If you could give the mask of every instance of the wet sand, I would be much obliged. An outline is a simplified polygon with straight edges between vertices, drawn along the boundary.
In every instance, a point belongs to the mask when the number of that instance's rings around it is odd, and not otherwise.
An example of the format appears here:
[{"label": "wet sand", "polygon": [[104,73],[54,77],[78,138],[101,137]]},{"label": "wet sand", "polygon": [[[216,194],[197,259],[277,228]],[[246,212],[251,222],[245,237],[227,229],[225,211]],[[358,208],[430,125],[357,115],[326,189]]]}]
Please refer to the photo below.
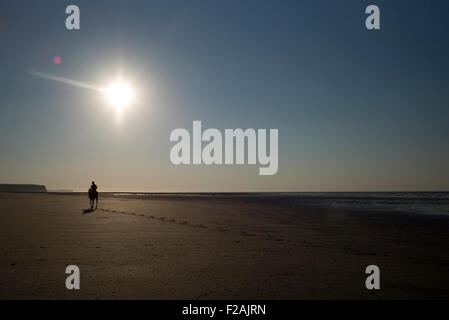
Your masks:
[{"label": "wet sand", "polygon": [[[88,212],[88,195],[74,194],[16,194],[0,193],[0,299],[409,299],[449,299],[449,218],[445,216],[431,216],[401,213],[353,212],[301,207],[244,196],[175,196],[160,196],[149,200],[136,197],[114,197],[110,195],[100,195],[99,210]],[[379,265],[381,272],[381,289],[368,291],[365,287],[365,267],[372,264]],[[65,267],[73,264],[79,266],[81,273],[81,289],[68,291],[65,287]]]}]

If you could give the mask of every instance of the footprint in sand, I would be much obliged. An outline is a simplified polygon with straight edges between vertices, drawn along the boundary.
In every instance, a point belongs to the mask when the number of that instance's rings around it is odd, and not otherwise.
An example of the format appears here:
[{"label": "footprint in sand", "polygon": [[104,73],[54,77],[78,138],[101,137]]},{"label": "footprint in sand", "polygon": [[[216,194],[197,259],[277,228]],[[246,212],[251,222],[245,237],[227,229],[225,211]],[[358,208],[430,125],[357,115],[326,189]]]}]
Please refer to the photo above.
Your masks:
[{"label": "footprint in sand", "polygon": [[[105,209],[98,209],[104,211],[118,213],[136,216],[144,217],[153,219],[157,219],[164,222],[176,223],[182,225],[189,225],[188,221],[183,221],[179,222],[175,219],[173,218],[169,220],[167,218],[161,217],[160,218],[153,215],[151,215],[147,216],[143,214],[139,214],[132,212],[121,211]],[[196,227],[201,228],[207,229],[208,227],[202,224],[197,224]],[[220,226],[219,225],[216,229],[219,231],[230,231],[225,229]],[[252,234],[246,233],[244,235],[253,236]]]}]

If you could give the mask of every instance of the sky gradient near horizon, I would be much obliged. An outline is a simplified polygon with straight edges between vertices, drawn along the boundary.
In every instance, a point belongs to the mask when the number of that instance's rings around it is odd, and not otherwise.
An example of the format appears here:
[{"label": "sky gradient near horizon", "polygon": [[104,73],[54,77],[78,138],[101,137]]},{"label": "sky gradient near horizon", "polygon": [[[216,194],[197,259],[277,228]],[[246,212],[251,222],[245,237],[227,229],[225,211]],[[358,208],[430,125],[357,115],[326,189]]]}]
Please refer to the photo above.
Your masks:
[{"label": "sky gradient near horizon", "polygon": [[[75,1],[81,11],[81,30],[69,32],[65,27],[65,8],[71,1],[42,1],[4,0],[0,4],[0,183],[29,183],[44,184],[50,189],[87,190],[92,180],[96,180],[100,191],[196,192],[201,191],[366,191],[449,190],[449,29],[447,25],[449,1],[255,1],[171,1],[131,1],[101,0]],[[192,120],[201,120],[204,128],[274,128],[279,129],[279,170],[275,176],[258,176],[259,165],[174,166],[170,161],[170,132],[176,128],[185,128],[192,132]],[[113,109],[98,92],[35,77],[27,70],[33,70],[104,87],[120,74],[136,88],[136,98],[118,119]],[[381,11],[381,31],[368,31],[365,27],[365,6],[377,4]],[[60,65],[53,62],[54,56],[62,57]]]}]

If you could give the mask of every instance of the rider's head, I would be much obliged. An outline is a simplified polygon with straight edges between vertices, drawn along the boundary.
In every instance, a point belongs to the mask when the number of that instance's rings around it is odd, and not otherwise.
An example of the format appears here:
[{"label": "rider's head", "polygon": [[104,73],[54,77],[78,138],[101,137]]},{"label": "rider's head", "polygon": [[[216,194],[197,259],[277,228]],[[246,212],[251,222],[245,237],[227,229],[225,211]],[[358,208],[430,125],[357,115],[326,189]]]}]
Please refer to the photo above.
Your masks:
[{"label": "rider's head", "polygon": [[96,184],[94,183],[96,182],[92,181],[92,185]]}]

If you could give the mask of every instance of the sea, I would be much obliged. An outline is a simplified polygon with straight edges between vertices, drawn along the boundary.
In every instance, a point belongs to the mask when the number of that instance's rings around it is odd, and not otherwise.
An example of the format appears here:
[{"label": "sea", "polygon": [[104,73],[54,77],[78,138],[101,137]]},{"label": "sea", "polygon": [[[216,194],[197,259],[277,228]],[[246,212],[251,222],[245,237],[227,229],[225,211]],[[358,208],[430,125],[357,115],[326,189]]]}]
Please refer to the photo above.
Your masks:
[{"label": "sea", "polygon": [[208,198],[212,197],[217,198],[233,198],[242,200],[255,201],[262,203],[271,203],[291,205],[301,207],[315,207],[346,210],[388,212],[398,212],[435,215],[449,215],[449,192],[444,191],[440,192],[290,192],[236,193],[150,193],[111,193],[115,197],[133,197],[144,199],[151,199],[164,197],[173,198]]}]

